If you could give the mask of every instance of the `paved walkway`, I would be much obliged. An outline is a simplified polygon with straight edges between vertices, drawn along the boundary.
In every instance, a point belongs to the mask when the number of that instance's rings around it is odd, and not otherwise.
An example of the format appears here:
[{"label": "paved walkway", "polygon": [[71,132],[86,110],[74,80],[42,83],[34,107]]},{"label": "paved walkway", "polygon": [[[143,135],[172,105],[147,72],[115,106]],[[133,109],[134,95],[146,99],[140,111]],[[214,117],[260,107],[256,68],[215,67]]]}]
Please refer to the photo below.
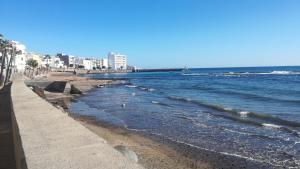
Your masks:
[{"label": "paved walkway", "polygon": [[142,167],[135,163],[128,160],[120,153],[108,144],[106,144],[104,140],[93,133],[67,115],[39,97],[26,86],[21,78],[19,78],[14,80],[12,88],[12,98],[14,110],[19,129],[20,135],[22,142],[27,165],[28,169],[140,169]]}]

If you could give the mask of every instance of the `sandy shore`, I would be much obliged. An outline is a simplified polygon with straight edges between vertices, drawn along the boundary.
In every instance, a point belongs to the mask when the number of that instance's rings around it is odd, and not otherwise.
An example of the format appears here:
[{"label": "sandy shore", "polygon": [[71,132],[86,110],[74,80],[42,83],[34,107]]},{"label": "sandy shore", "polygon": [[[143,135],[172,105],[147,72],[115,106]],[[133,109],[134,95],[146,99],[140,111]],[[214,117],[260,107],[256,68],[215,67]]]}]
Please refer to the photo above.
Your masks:
[{"label": "sandy shore", "polygon": [[83,125],[90,130],[106,140],[108,143],[114,147],[118,145],[123,145],[130,148],[132,150],[138,155],[139,159],[139,163],[143,165],[146,169],[197,169],[208,169],[213,168],[207,163],[200,161],[196,161],[192,159],[187,158],[180,154],[170,147],[135,133],[127,131],[124,129],[115,127],[98,122],[88,117],[83,117],[73,116],[73,118],[79,121]]}]

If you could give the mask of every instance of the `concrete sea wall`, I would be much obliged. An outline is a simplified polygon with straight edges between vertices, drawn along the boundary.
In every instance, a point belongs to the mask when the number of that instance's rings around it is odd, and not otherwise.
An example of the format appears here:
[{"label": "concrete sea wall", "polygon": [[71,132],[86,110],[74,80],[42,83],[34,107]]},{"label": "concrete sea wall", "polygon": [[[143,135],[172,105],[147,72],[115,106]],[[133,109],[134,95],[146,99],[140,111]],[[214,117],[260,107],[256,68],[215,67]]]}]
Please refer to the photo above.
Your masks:
[{"label": "concrete sea wall", "polygon": [[[10,153],[10,159],[9,167],[0,165],[0,168],[11,169],[9,168],[26,169],[59,169],[57,168],[81,169],[143,169],[138,163],[128,159],[118,151],[111,146],[107,144],[105,140],[99,137],[63,112],[53,106],[37,95],[29,88],[25,85],[23,79],[20,77],[15,79],[10,92],[10,87],[5,90],[5,98],[1,97],[0,104],[0,108],[10,110],[0,116],[2,121],[9,121],[8,130],[10,149],[6,151]],[[0,156],[2,159],[5,156]]]}]

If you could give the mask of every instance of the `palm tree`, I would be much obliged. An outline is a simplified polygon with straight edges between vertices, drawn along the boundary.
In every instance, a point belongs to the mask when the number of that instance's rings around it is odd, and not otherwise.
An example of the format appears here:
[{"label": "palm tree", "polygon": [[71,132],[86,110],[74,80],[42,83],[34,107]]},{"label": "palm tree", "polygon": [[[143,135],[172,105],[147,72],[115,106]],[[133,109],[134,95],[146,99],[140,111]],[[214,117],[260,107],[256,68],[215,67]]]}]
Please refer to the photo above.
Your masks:
[{"label": "palm tree", "polygon": [[35,68],[38,66],[38,62],[36,60],[32,59],[28,59],[26,63],[26,64],[34,69]]},{"label": "palm tree", "polygon": [[[16,54],[20,51],[17,51],[12,42],[4,38],[4,37],[1,33],[0,36],[0,46],[1,62],[0,79],[0,84],[1,86],[4,82],[4,85],[8,82],[11,76],[12,71],[12,67],[13,59],[14,61]],[[4,77],[4,68],[6,72],[5,79]],[[9,56],[11,57],[8,57]]]},{"label": "palm tree", "polygon": [[17,54],[20,54],[21,51],[17,50],[15,46],[14,46],[11,42],[9,46],[10,52],[9,50],[10,54],[10,59],[7,65],[6,74],[4,83],[6,84],[9,80],[11,76],[13,67],[12,62],[13,64],[13,59],[14,61]]},{"label": "palm tree", "polygon": [[7,41],[1,33],[0,36],[0,47],[1,59],[1,63],[0,78],[0,87],[3,83],[4,76],[3,76],[5,65],[5,61],[7,56],[7,52],[8,40]]},{"label": "palm tree", "polygon": [[51,58],[52,57],[48,54],[47,53],[44,57],[44,60],[46,60],[46,67],[49,68],[49,61]]}]

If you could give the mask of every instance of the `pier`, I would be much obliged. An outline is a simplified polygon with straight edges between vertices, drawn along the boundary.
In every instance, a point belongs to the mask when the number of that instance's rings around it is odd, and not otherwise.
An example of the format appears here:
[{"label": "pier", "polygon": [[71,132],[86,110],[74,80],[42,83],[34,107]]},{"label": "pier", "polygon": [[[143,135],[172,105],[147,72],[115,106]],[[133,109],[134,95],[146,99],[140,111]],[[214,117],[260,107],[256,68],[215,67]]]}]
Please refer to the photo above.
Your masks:
[{"label": "pier", "polygon": [[165,69],[136,69],[132,71],[134,72],[175,72],[182,71],[185,69],[181,68],[169,68]]}]

